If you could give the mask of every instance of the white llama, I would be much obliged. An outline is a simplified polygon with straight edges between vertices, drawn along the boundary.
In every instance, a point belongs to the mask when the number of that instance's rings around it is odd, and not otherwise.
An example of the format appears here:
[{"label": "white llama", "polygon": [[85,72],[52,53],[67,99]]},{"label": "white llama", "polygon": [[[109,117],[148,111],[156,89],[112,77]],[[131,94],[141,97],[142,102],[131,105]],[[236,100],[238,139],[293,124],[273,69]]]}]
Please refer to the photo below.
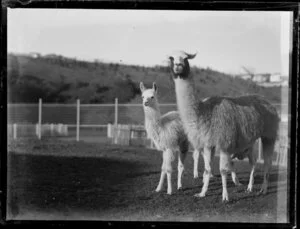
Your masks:
[{"label": "white llama", "polygon": [[223,185],[222,198],[223,201],[228,201],[227,182],[226,180],[227,172],[231,171],[234,183],[238,183],[232,163],[232,158],[236,157],[241,159],[247,156],[252,167],[247,191],[252,191],[254,179],[255,159],[252,148],[257,139],[261,138],[263,147],[264,169],[264,178],[260,193],[267,193],[269,171],[271,166],[279,119],[275,108],[263,98],[256,95],[242,96],[234,98],[228,97],[212,97],[203,101],[199,100],[197,95],[193,77],[190,73],[190,69],[188,59],[193,59],[197,54],[191,55],[181,51],[176,55],[170,57],[170,67],[175,86],[176,96],[179,113],[190,141],[194,148],[201,152],[203,149],[203,156],[205,164],[205,168],[203,180],[203,185],[201,193],[194,195],[197,197],[204,197],[208,188],[211,171],[212,149],[220,154],[220,162],[219,167],[222,179],[222,187]]},{"label": "white llama", "polygon": [[[161,115],[157,98],[157,87],[155,83],[153,83],[153,87],[150,89],[146,89],[141,81],[140,88],[142,95],[144,112],[145,116],[145,128],[149,137],[152,139],[157,149],[163,151],[163,160],[161,174],[159,183],[156,189],[156,193],[162,190],[165,177],[167,176],[167,183],[168,187],[167,192],[168,194],[172,194],[171,176],[172,176],[172,163],[175,159],[176,154],[178,151],[178,177],[177,188],[180,189],[182,188],[182,176],[184,169],[184,162],[186,155],[188,151],[189,143],[186,135],[181,121],[178,112],[174,111],[169,112],[163,115]],[[195,151],[193,155],[194,157],[194,177],[198,176],[198,169],[199,152]]]}]

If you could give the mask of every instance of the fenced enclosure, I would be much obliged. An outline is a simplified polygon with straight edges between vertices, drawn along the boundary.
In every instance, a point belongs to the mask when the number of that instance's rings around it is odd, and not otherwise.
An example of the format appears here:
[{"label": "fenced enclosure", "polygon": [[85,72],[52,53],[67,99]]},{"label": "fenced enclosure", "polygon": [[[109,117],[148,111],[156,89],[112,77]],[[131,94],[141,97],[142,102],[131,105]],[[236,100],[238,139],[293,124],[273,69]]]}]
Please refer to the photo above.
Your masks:
[{"label": "fenced enclosure", "polygon": [[[56,104],[42,103],[41,98],[38,104],[8,104],[8,139],[27,138],[59,138],[65,140],[71,140],[126,145],[143,146],[153,148],[153,143],[147,137],[144,127],[144,116],[142,104],[119,104],[117,98],[114,104],[80,104],[79,100],[73,104]],[[286,165],[288,156],[289,139],[288,104],[272,104],[276,107],[281,119],[278,141],[276,143],[276,153],[274,157],[274,163],[282,165]],[[177,110],[176,104],[160,104],[161,113],[163,114],[169,111]],[[259,161],[262,161],[260,140],[256,147],[259,153]]]}]

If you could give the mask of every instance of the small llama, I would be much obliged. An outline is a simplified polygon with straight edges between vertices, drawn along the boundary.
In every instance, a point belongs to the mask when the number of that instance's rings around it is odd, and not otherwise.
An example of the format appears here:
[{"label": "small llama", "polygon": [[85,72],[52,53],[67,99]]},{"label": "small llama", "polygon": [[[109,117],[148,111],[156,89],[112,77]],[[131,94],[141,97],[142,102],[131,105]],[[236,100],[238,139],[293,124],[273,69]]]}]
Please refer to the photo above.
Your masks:
[{"label": "small llama", "polygon": [[[142,94],[143,105],[145,117],[145,128],[149,137],[151,138],[155,145],[157,149],[163,151],[163,160],[161,174],[159,183],[156,189],[156,193],[162,190],[165,177],[167,176],[167,186],[168,184],[167,194],[172,194],[172,186],[171,182],[172,172],[172,163],[175,159],[177,152],[178,154],[178,177],[177,188],[180,189],[182,188],[182,176],[184,169],[184,161],[189,147],[189,143],[186,135],[185,135],[183,126],[178,112],[174,111],[169,112],[163,115],[161,115],[157,98],[157,87],[155,83],[153,83],[153,87],[150,89],[146,89],[141,81],[140,85],[140,89]],[[198,166],[199,152],[194,152],[194,178],[198,177],[197,168]]]}]

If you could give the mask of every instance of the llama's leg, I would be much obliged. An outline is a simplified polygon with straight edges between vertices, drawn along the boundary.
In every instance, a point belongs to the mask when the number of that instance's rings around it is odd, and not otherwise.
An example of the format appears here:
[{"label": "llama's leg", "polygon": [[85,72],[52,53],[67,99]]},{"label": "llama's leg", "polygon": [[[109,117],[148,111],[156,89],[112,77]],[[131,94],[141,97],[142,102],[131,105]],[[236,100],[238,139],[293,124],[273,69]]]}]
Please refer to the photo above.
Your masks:
[{"label": "llama's leg", "polygon": [[184,163],[186,156],[186,152],[179,152],[178,157],[178,173],[177,188],[180,189],[182,188],[182,175],[184,171]]},{"label": "llama's leg", "polygon": [[274,149],[275,142],[276,141],[272,139],[272,140],[264,138],[262,138],[263,151],[264,165],[264,176],[263,183],[261,188],[260,193],[266,194],[267,192],[268,184],[269,172],[271,168],[272,164],[272,157]]},{"label": "llama's leg", "polygon": [[[212,169],[213,167],[213,161],[215,153],[215,148],[213,148],[211,149],[210,160],[210,166],[211,170],[210,177],[211,178],[215,177],[213,175]],[[203,176],[203,184],[204,182],[205,173],[206,173],[204,169]]]},{"label": "llama's leg", "polygon": [[161,171],[161,175],[160,178],[159,183],[155,191],[158,192],[160,192],[162,190],[164,181],[166,174],[164,171]]},{"label": "llama's leg", "polygon": [[163,187],[164,181],[165,178],[167,173],[166,174],[166,170],[165,167],[166,169],[165,160],[166,162],[165,157],[165,152],[163,152],[163,160],[161,170],[161,174],[160,178],[159,183],[155,191],[158,192],[160,192],[161,191]]},{"label": "llama's leg", "polygon": [[210,165],[211,169],[210,178],[214,177],[212,169],[213,167],[213,162],[215,154],[215,148],[212,148],[211,153]]},{"label": "llama's leg", "polygon": [[232,167],[231,174],[232,180],[235,185],[238,186],[242,185],[239,181],[237,175],[236,174],[236,170],[234,166],[234,162],[231,161],[230,164],[231,162],[231,169]]},{"label": "llama's leg", "polygon": [[227,173],[232,171],[231,157],[230,156],[227,152],[221,151],[220,152],[220,162],[219,167],[220,165],[220,171],[222,179],[222,189],[223,187],[222,194],[222,201],[229,201],[227,187]]},{"label": "llama's leg", "polygon": [[203,156],[205,169],[203,177],[203,184],[201,192],[195,195],[195,197],[204,197],[208,189],[209,182],[211,174],[211,148],[209,148],[205,147],[203,152]]},{"label": "llama's leg", "polygon": [[172,167],[172,163],[175,159],[175,155],[174,154],[175,152],[169,149],[168,149],[164,152],[165,160],[165,169],[167,176],[167,183],[168,185],[167,194],[171,195],[172,193],[172,171],[173,171]]},{"label": "llama's leg", "polygon": [[193,155],[194,165],[193,172],[194,178],[198,178],[199,177],[198,170],[199,156],[200,152],[198,150],[194,150]]},{"label": "llama's leg", "polygon": [[254,175],[256,164],[256,159],[257,159],[255,154],[254,153],[253,148],[251,148],[251,150],[248,154],[249,163],[251,167],[251,169],[249,181],[247,189],[247,192],[252,192],[253,188],[254,180]]}]

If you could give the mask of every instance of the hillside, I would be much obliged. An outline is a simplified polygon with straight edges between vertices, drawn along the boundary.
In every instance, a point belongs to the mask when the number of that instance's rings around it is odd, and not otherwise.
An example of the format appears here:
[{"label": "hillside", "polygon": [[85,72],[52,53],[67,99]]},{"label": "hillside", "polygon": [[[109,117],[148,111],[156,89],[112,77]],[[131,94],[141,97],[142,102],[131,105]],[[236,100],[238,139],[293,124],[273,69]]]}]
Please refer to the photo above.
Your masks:
[{"label": "hillside", "polygon": [[[36,103],[40,97],[45,102],[73,103],[78,98],[84,103],[112,103],[117,96],[120,103],[139,103],[139,82],[143,81],[146,86],[151,86],[155,80],[159,88],[159,97],[161,103],[174,103],[175,99],[174,86],[167,67],[163,66],[147,67],[143,66],[125,65],[114,63],[103,63],[98,61],[90,62],[77,60],[56,55],[51,55],[34,58],[29,56],[12,54],[8,54],[7,64],[8,68],[8,96],[9,102],[18,103],[27,102]],[[192,74],[196,75],[195,80],[200,98],[217,95],[235,96],[245,94],[260,94],[264,96],[272,102],[277,103],[281,102],[281,87],[275,87],[265,88],[259,86],[252,82],[237,78],[231,76],[208,68],[203,68],[191,67]]]}]

